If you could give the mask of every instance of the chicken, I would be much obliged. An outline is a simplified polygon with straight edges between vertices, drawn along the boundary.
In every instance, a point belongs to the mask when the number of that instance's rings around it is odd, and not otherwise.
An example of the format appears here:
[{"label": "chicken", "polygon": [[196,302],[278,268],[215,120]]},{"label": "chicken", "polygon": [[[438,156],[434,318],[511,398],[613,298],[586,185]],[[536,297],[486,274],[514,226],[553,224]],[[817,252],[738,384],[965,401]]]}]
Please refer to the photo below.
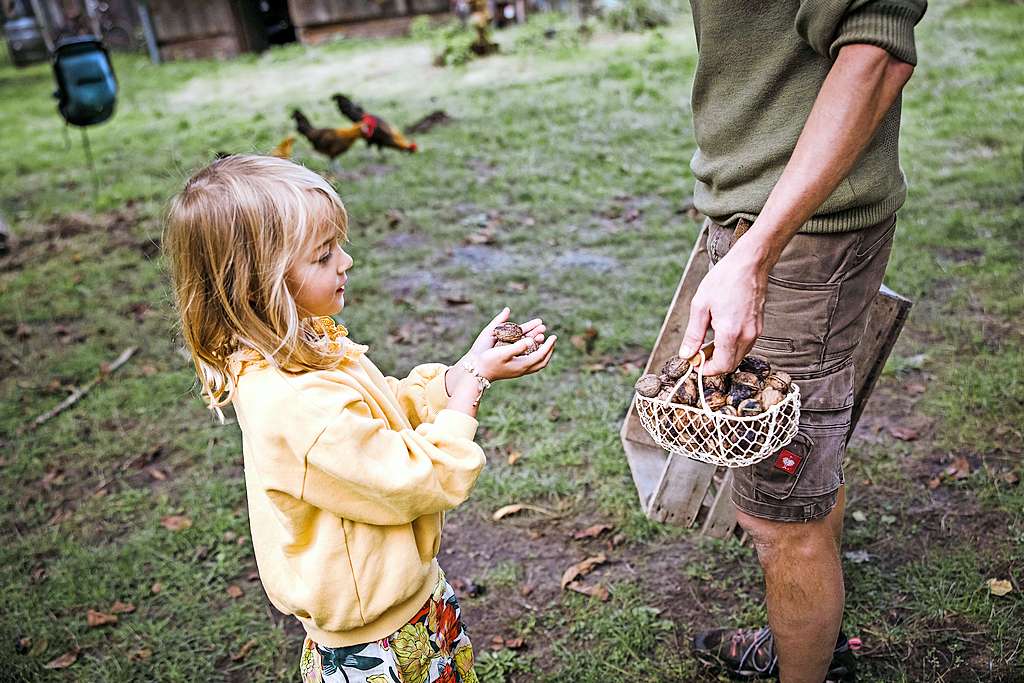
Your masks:
[{"label": "chicken", "polygon": [[282,140],[270,151],[269,155],[272,156],[284,159],[290,159],[295,139],[296,139],[295,135],[289,135]]},{"label": "chicken", "polygon": [[333,161],[340,155],[347,151],[355,142],[363,136],[362,125],[358,124],[341,128],[315,128],[300,110],[296,109],[292,113],[292,117],[295,121],[299,133],[308,140],[316,151],[328,157]]},{"label": "chicken", "polygon": [[366,112],[363,108],[342,94],[334,94],[332,98],[343,115],[362,126],[362,133],[368,145],[375,145],[380,149],[387,147],[410,153],[416,152],[418,148],[416,143],[405,138],[399,130],[377,116]]}]

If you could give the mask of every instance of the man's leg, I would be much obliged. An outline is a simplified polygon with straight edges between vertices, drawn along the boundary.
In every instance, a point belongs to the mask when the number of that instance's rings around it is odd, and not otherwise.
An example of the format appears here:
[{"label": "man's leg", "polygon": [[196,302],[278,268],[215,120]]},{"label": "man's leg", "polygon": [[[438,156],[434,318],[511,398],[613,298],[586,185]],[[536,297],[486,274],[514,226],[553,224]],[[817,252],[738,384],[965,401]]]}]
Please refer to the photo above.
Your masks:
[{"label": "man's leg", "polygon": [[738,521],[754,542],[765,577],[768,614],[780,667],[781,683],[822,683],[829,668],[841,623],[844,604],[844,589],[838,541],[842,526],[844,496],[841,489],[837,506],[824,518],[806,522],[780,522],[758,518],[741,511],[737,512]]}]

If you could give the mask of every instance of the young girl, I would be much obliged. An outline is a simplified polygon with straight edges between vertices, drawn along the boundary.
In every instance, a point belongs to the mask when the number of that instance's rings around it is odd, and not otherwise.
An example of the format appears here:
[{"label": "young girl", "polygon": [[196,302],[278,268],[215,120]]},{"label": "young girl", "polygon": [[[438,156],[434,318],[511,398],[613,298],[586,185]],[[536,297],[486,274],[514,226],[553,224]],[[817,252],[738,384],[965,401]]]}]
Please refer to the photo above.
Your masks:
[{"label": "young girl", "polygon": [[456,365],[422,364],[403,380],[383,376],[366,355],[367,347],[354,343],[329,316],[341,312],[352,259],[341,247],[347,232],[347,213],[333,188],[318,175],[291,162],[270,157],[229,156],[198,172],[171,202],[165,240],[183,334],[199,375],[202,393],[211,410],[232,403],[240,425],[252,539],[260,576],[270,601],[283,613],[296,615],[307,631],[301,662],[303,682],[335,681],[377,683],[475,683],[472,648],[462,624],[459,605],[436,560],[445,513],[467,499],[485,460],[475,441],[477,404],[489,382],[532,374],[548,365],[555,342],[539,319],[522,325],[527,336],[513,345],[495,346],[491,329],[509,318],[507,307],[481,332],[467,354]]}]

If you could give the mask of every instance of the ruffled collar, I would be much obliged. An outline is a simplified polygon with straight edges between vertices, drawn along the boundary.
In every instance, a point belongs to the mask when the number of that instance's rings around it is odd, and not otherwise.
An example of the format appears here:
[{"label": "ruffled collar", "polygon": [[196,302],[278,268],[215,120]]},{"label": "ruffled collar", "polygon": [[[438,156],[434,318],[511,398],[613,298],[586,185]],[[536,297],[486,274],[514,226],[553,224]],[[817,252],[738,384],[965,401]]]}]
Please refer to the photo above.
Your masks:
[{"label": "ruffled collar", "polygon": [[[341,354],[344,361],[351,361],[366,353],[368,347],[354,342],[348,338],[348,329],[343,325],[335,322],[331,317],[324,316],[306,319],[302,322],[308,343],[327,355]],[[272,364],[261,354],[248,346],[241,346],[227,358],[229,370],[236,378],[245,371],[250,368],[266,368]]]}]

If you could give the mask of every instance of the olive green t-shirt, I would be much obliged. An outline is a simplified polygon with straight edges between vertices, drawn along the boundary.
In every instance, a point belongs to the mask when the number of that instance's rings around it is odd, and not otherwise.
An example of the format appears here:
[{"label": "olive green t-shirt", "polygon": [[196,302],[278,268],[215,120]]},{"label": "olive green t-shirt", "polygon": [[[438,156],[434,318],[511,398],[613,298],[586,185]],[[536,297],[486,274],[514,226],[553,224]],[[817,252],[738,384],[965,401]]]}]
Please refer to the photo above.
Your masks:
[{"label": "olive green t-shirt", "polygon": [[[851,43],[877,45],[904,62],[917,64],[913,30],[925,12],[925,0],[691,0],[699,54],[692,92],[692,104],[697,150],[690,164],[695,177],[694,201],[696,208],[720,224],[729,225],[741,217],[752,221],[763,207],[791,155],[820,88],[840,48]],[[896,100],[853,169],[802,228],[801,232],[839,232],[866,228],[893,214],[906,200],[906,182],[899,163],[898,144],[901,102]]]}]

